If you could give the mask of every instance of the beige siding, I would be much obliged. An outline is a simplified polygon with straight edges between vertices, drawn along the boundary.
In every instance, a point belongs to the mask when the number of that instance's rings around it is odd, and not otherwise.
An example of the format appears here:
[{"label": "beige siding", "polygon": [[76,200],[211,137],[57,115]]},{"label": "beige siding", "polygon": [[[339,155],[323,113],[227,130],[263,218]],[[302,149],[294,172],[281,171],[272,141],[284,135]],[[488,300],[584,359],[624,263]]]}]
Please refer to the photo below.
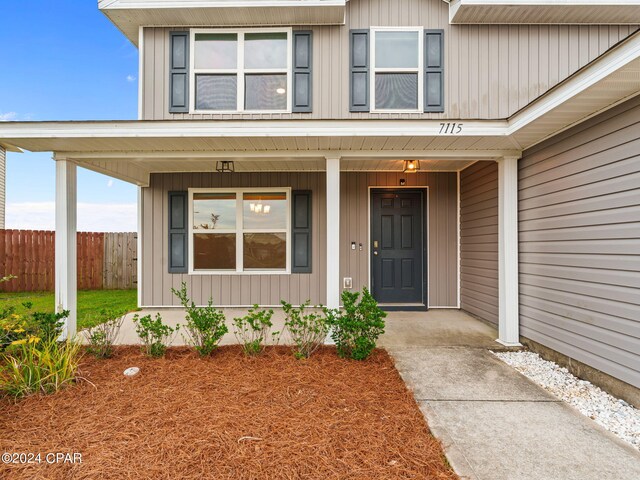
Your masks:
[{"label": "beige siding", "polygon": [[462,171],[460,177],[461,218],[460,222],[461,240],[461,308],[494,324],[498,324],[498,170],[496,162],[479,162]]},{"label": "beige siding", "polygon": [[636,98],[526,152],[520,164],[519,180],[520,196],[520,309],[521,335],[635,386],[640,388],[640,136],[640,98]]},{"label": "beige siding", "polygon": [[[405,178],[408,186],[427,187],[428,250],[429,254],[428,263],[429,280],[428,289],[428,301],[430,306],[457,307],[457,173],[420,173],[413,175],[389,172],[343,172],[341,186],[341,277],[352,277],[355,289],[369,285],[369,186],[398,187],[400,178]],[[363,249],[350,250],[351,242],[362,243]]]},{"label": "beige siding", "polygon": [[[186,280],[197,304],[205,303],[209,296],[213,296],[215,303],[222,305],[249,305],[254,303],[277,305],[282,298],[296,304],[308,299],[315,304],[325,303],[326,297],[326,243],[325,172],[280,172],[276,173],[254,173],[222,174],[213,173],[153,174],[150,187],[143,189],[142,261],[143,265],[142,304],[146,306],[164,306],[177,304],[170,290]],[[174,275],[167,273],[167,192],[195,187],[222,187],[227,186],[240,187],[271,186],[313,190],[313,273],[285,275]],[[420,173],[416,175],[404,175],[392,173],[343,172],[341,186],[341,277],[352,277],[356,289],[369,285],[368,264],[369,186],[398,186],[400,177],[407,179],[407,184],[428,188],[429,301],[431,306],[457,306],[457,190],[456,173]],[[363,244],[363,250],[350,250],[351,241]]]},{"label": "beige siding", "polygon": [[[346,26],[312,26],[314,34],[314,110],[312,114],[224,115],[168,114],[168,28],[145,28],[144,40],[143,119],[195,118],[306,118],[329,119],[364,118],[424,118],[487,119],[506,118],[601,54],[613,45],[636,30],[637,26],[513,25],[449,25],[449,5],[441,0],[351,0],[347,5]],[[445,86],[446,106],[444,114],[384,114],[350,113],[348,109],[349,83],[349,29],[376,26],[417,26],[445,30]]]},{"label": "beige siding", "polygon": [[0,229],[5,229],[5,218],[6,186],[6,153],[4,148],[0,146]]},{"label": "beige siding", "polygon": [[[152,174],[150,187],[143,189],[143,221],[142,232],[143,254],[142,306],[169,306],[177,303],[171,292],[171,287],[178,287],[182,281],[186,281],[190,292],[197,304],[204,304],[211,296],[217,305],[249,305],[256,303],[267,305],[278,305],[281,299],[298,304],[308,299],[315,304],[324,303],[326,298],[325,255],[325,241],[323,237],[326,223],[325,177],[324,173],[261,173],[228,174],[208,173],[178,174]],[[313,274],[274,275],[184,275],[167,273],[167,244],[168,192],[172,190],[185,190],[192,187],[288,187],[312,190],[313,200],[313,257]]]}]

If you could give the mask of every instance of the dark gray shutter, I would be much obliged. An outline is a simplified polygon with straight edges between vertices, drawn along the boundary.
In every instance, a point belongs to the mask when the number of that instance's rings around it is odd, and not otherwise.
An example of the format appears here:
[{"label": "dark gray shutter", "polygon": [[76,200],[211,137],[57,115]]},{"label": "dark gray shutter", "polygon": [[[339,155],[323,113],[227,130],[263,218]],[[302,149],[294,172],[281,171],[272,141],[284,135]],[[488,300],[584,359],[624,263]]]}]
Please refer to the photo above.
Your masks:
[{"label": "dark gray shutter", "polygon": [[189,32],[170,32],[170,70],[169,113],[189,113]]},{"label": "dark gray shutter", "polygon": [[424,98],[424,112],[444,112],[444,31],[439,29],[429,29],[425,31],[425,43],[424,47],[425,57]]},{"label": "dark gray shutter", "polygon": [[187,222],[188,212],[188,193],[185,191],[173,191],[168,193],[169,220],[169,235],[168,242],[169,246],[168,259],[168,273],[188,273],[188,226]]},{"label": "dark gray shutter", "polygon": [[292,112],[312,112],[312,45],[313,39],[311,31],[293,31],[293,99]]},{"label": "dark gray shutter", "polygon": [[292,273],[312,273],[312,192],[308,190],[293,190],[292,195]]},{"label": "dark gray shutter", "polygon": [[350,112],[367,112],[371,109],[369,105],[370,91],[369,79],[370,59],[369,30],[365,29],[352,29],[350,32]]}]

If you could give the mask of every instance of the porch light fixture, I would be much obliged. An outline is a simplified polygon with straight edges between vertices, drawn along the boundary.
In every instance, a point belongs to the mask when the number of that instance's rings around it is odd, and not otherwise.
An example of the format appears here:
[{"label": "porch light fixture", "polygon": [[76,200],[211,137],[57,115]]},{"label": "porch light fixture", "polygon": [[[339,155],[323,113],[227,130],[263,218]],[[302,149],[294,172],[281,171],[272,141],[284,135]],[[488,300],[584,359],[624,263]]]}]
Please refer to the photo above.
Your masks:
[{"label": "porch light fixture", "polygon": [[417,173],[417,172],[420,168],[420,164],[418,160],[405,160],[404,162],[404,166],[403,173]]},{"label": "porch light fixture", "polygon": [[222,173],[232,173],[235,171],[234,166],[234,162],[232,161],[217,161],[216,166],[216,171]]}]

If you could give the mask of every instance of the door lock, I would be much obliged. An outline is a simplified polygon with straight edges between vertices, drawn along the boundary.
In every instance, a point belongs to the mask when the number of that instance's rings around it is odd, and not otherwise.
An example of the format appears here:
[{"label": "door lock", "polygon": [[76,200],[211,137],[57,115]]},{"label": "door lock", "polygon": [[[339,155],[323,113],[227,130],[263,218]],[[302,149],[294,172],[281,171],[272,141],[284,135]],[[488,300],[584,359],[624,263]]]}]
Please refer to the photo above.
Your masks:
[{"label": "door lock", "polygon": [[374,239],[373,244],[374,249],[377,249],[378,247],[378,242],[379,241],[375,240]]}]

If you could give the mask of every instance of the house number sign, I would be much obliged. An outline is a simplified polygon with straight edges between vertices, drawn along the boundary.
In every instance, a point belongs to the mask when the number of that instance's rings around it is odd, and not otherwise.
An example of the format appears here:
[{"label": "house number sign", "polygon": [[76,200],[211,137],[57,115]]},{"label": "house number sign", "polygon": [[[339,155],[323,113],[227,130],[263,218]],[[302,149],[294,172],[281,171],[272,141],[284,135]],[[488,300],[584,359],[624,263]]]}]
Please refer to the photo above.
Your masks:
[{"label": "house number sign", "polygon": [[440,129],[439,134],[443,134],[456,135],[463,133],[463,123],[440,123]]}]

